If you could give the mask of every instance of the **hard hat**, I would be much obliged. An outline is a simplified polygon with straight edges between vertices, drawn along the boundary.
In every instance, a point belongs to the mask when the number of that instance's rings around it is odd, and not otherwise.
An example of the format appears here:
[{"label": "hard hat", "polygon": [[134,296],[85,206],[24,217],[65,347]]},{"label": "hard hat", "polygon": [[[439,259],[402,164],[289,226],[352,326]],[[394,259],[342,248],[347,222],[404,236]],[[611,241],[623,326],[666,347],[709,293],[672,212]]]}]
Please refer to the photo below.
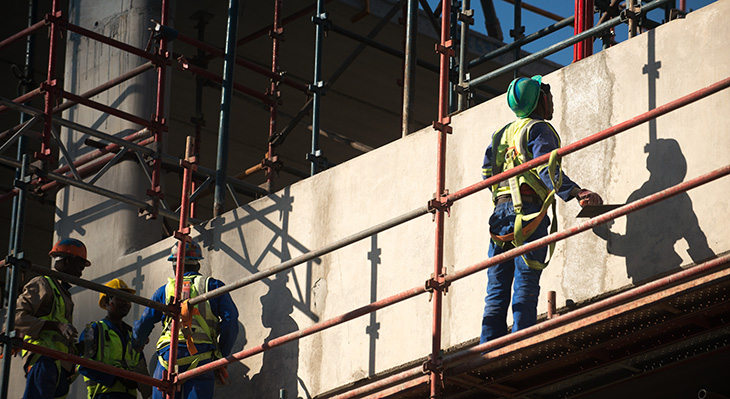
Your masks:
[{"label": "hard hat", "polygon": [[526,78],[519,78],[515,79],[510,83],[507,94],[508,105],[518,117],[523,118],[529,116],[537,106],[540,95],[541,82],[542,76],[536,75],[530,79]]},{"label": "hard hat", "polygon": [[[105,284],[108,287],[125,291],[135,294],[136,290],[129,288],[125,282],[120,279],[116,278]],[[101,308],[104,309],[103,302],[104,298],[108,295],[104,293],[99,293],[99,301],[98,303]]]},{"label": "hard hat", "polygon": [[68,239],[63,239],[57,242],[49,253],[49,256],[53,257],[62,256],[74,256],[79,257],[85,260],[85,265],[90,266],[91,262],[87,258],[87,251],[85,246],[80,240],[71,238],[66,238]]},{"label": "hard hat", "polygon": [[[185,256],[185,260],[199,260],[203,259],[201,246],[194,241],[188,241],[186,244]],[[179,244],[177,243],[172,246],[170,257],[168,257],[168,261],[176,261],[177,257],[177,253]]]}]

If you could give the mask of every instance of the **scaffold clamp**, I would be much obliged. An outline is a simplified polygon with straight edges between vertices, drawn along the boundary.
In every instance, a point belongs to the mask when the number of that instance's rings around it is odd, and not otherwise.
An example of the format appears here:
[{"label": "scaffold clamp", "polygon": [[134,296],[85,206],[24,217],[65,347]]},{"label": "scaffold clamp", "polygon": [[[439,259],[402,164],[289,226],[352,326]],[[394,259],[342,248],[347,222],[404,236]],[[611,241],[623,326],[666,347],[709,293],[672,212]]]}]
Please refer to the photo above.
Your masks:
[{"label": "scaffold clamp", "polygon": [[445,55],[449,57],[455,57],[455,52],[453,48],[453,39],[452,41],[451,39],[446,41],[444,45],[438,44],[438,42],[435,46],[435,51],[438,53]]},{"label": "scaffold clamp", "polygon": [[473,25],[474,23],[474,10],[472,9],[468,9],[458,13],[458,20],[469,25]]},{"label": "scaffold clamp", "polygon": [[[424,374],[428,374],[433,372],[438,374],[442,374],[443,370],[443,365],[441,361],[434,361],[430,353],[427,359],[422,365],[422,370]],[[442,351],[440,351],[439,355],[442,356]]]},{"label": "scaffold clamp", "polygon": [[329,13],[325,12],[311,17],[311,21],[315,24],[320,26],[327,31],[332,29],[333,25],[332,21],[328,19],[328,14]]},{"label": "scaffold clamp", "polygon": [[435,279],[432,272],[431,278],[425,281],[424,287],[427,292],[429,292],[429,303],[432,300],[434,291],[437,289],[441,291],[445,294],[448,292],[448,287],[450,286],[450,282],[445,281],[446,273],[442,273]]},{"label": "scaffold clamp", "polygon": [[17,333],[17,331],[13,330],[8,333],[4,333],[0,334],[0,340],[4,345],[0,347],[0,358],[4,357],[4,351],[5,345],[12,347],[11,355],[16,355],[20,350],[22,348],[23,340]]},{"label": "scaffold clamp", "polygon": [[428,209],[430,213],[434,214],[434,219],[436,211],[444,211],[450,217],[450,211],[451,201],[448,200],[449,190],[445,189],[441,196],[434,193],[432,199],[428,203]]},{"label": "scaffold clamp", "polygon": [[433,121],[432,126],[434,129],[448,134],[451,134],[453,131],[452,127],[448,125],[452,122],[451,121],[449,116],[447,116],[442,118],[441,117],[442,121]]}]

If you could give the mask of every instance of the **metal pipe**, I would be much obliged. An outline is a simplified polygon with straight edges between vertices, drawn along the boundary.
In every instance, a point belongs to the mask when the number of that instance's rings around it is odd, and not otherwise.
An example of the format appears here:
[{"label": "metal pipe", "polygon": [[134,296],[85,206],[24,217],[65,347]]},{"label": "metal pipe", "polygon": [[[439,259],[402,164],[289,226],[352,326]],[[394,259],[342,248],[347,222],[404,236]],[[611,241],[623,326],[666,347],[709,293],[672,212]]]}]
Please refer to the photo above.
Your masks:
[{"label": "metal pipe", "polygon": [[[300,109],[297,114],[283,130],[276,135],[272,142],[275,147],[280,145],[284,141],[286,137],[309,112],[313,105],[313,100],[311,97]],[[366,45],[361,43],[352,52],[331,76],[326,82],[326,87],[330,89],[344,72],[366,48]],[[372,39],[386,26],[398,11],[405,0],[398,0],[389,11],[381,20],[369,33],[367,37]]]},{"label": "metal pipe", "polygon": [[[164,140],[163,133],[166,126],[165,111],[166,86],[168,59],[169,55],[167,50],[168,40],[164,35],[159,38],[159,45],[157,50],[155,63],[157,67],[156,98],[155,105],[155,112],[153,116],[154,126],[152,130],[154,139],[154,152],[158,154],[163,153]],[[162,162],[159,156],[152,159],[152,168],[150,188],[146,194],[151,198],[152,208],[155,212],[150,213],[152,218],[156,218],[156,213],[157,205],[162,197],[161,180],[162,166]],[[170,0],[162,0],[161,7],[161,24],[165,26],[169,25]]]},{"label": "metal pipe", "polygon": [[[178,59],[178,63],[179,69],[188,71],[222,85],[224,78],[205,69],[192,64],[186,59],[183,57]],[[265,94],[239,83],[233,82],[232,84],[232,88],[240,92],[251,96],[258,99],[267,104],[271,104],[272,100]]]},{"label": "metal pipe", "polygon": [[[12,243],[11,252],[14,256],[18,257],[22,256],[22,243],[25,218],[25,211],[27,191],[27,187],[23,185],[14,207],[15,213],[14,230],[11,235]],[[14,325],[16,305],[16,300],[18,292],[19,268],[12,264],[9,273],[10,277],[7,294],[7,305],[5,325],[4,331],[12,333],[15,329]],[[10,371],[12,355],[12,346],[8,343],[4,343],[3,348],[2,371],[2,380],[0,380],[0,398],[7,399],[10,378]],[[22,184],[28,174],[28,169],[29,163],[27,154],[22,154],[21,163],[19,170],[19,175],[17,182]]]},{"label": "metal pipe", "polygon": [[43,28],[46,24],[46,20],[42,20],[31,25],[17,33],[1,41],[0,42],[0,49],[8,45],[13,43],[18,40],[31,35],[37,31]]},{"label": "metal pipe", "polygon": [[[115,78],[103,84],[81,94],[79,95],[84,98],[89,98],[99,94],[128,80],[154,67],[153,62],[147,62],[130,71]],[[53,108],[54,115],[55,114],[59,113],[77,104],[75,101],[67,101]],[[0,134],[0,140],[8,135],[13,134],[22,128],[22,123]],[[6,106],[0,106],[0,112],[10,108]],[[17,103],[21,102],[19,97],[12,101]],[[36,90],[40,91],[40,87]]]},{"label": "metal pipe", "polygon": [[[291,260],[228,285],[191,299],[190,304],[194,305],[242,287],[259,280],[350,244],[364,238],[400,224],[429,212],[429,207],[422,207],[361,232],[314,251],[309,252]],[[624,122],[559,149],[557,154],[563,157],[571,153],[636,126],[645,122],[715,93],[730,86],[730,77],[647,112]],[[546,163],[549,159],[549,155],[545,155],[478,183],[472,185],[445,196],[445,204],[449,205],[459,200],[518,174]]]},{"label": "metal pipe", "polygon": [[[714,271],[730,263],[730,255],[725,255],[695,266],[672,274],[668,276],[645,284],[600,301],[567,313],[556,318],[545,321],[524,329],[445,357],[445,362],[450,365],[458,364],[496,348],[501,347],[522,340],[539,332],[557,328],[601,312],[620,305],[637,303],[637,299],[674,284],[692,278],[697,278]],[[460,367],[468,370],[468,365]]]},{"label": "metal pipe", "polygon": [[554,233],[542,238],[523,245],[473,265],[466,267],[447,276],[444,280],[449,283],[460,279],[492,266],[577,234],[620,217],[691,189],[730,174],[730,164],[713,171],[671,187],[620,207],[612,211],[603,214],[563,231]]},{"label": "metal pipe", "polygon": [[217,148],[215,194],[213,211],[214,217],[220,216],[224,212],[226,192],[226,177],[228,157],[230,114],[236,52],[236,39],[238,26],[239,6],[239,0],[229,0],[228,9],[227,31],[226,40],[226,51],[224,60],[223,77],[221,96],[221,109],[219,122],[218,143]]},{"label": "metal pipe", "polygon": [[[57,84],[55,79],[56,57],[58,44],[59,28],[56,18],[61,15],[59,0],[52,0],[52,10],[51,15],[55,18],[50,18],[50,29],[47,78],[45,84],[49,87],[53,87]],[[51,155],[51,150],[50,146],[54,99],[54,90],[46,90],[44,102],[44,125],[43,134],[40,151],[36,153],[36,158],[43,160],[48,159]]]},{"label": "metal pipe", "polygon": [[[574,0],[574,14],[576,18],[574,28],[574,35],[577,35],[584,31],[584,12],[585,0]],[[580,41],[573,45],[573,62],[579,61],[582,58],[584,41]]]},{"label": "metal pipe", "polygon": [[[543,58],[572,45],[580,41],[593,36],[607,29],[609,29],[622,23],[621,16],[612,19],[606,22],[602,25],[598,25],[579,34],[521,59],[520,60],[504,66],[496,70],[471,80],[469,83],[470,86],[475,86],[497,77],[505,73],[512,71],[530,63]],[[642,6],[642,13],[647,12],[659,7],[665,3],[673,0],[656,0]]]},{"label": "metal pipe", "polygon": [[[349,38],[360,42],[385,53],[404,60],[406,56],[403,51],[387,46],[369,37],[363,36],[334,24],[332,24],[330,30]],[[413,66],[420,66],[434,72],[439,72],[438,66],[412,56],[411,59]]]},{"label": "metal pipe", "polygon": [[406,11],[405,43],[404,66],[403,91],[402,126],[402,137],[406,136],[412,131],[414,118],[412,111],[413,104],[415,96],[415,74],[416,70],[414,60],[417,60],[417,49],[416,45],[417,41],[417,19],[418,5],[417,0],[407,0]]},{"label": "metal pipe", "polygon": [[571,16],[531,34],[523,38],[510,43],[479,57],[472,60],[468,63],[468,68],[473,68],[497,57],[507,53],[516,48],[518,48],[550,34],[565,27],[573,25],[575,17]]},{"label": "metal pipe", "polygon": [[104,363],[48,348],[23,342],[22,349],[53,358],[69,362],[100,371],[123,378],[164,389],[171,389],[172,385],[149,376],[115,367]]},{"label": "metal pipe", "polygon": [[[175,306],[179,306],[183,302],[182,293],[183,280],[184,280],[187,240],[189,232],[187,220],[188,219],[190,202],[190,194],[192,179],[192,165],[188,163],[184,169],[182,187],[180,213],[179,226],[176,236],[179,240],[178,247],[175,271],[175,285],[173,301]],[[169,367],[167,377],[171,379],[178,369],[177,364],[178,356],[178,338],[180,326],[180,318],[178,314],[175,314],[171,324],[168,360]],[[193,138],[188,136],[186,142],[186,147],[185,158],[187,162],[191,162],[193,154]],[[168,399],[174,399],[176,392],[167,392]],[[237,13],[237,7],[233,11]]]},{"label": "metal pipe", "polygon": [[[444,356],[444,366],[457,366],[462,363],[492,349],[501,348],[542,332],[560,327],[624,304],[636,302],[637,298],[653,293],[663,288],[683,281],[710,273],[730,263],[730,254],[720,257],[681,271],[663,278],[629,290],[578,309],[557,317],[477,346]],[[422,365],[418,365],[386,378],[355,389],[344,394],[335,396],[329,399],[348,399],[372,392],[386,386],[401,383],[423,373]],[[452,374],[456,374],[460,369],[467,370],[474,369],[468,365],[464,365],[448,371]]]},{"label": "metal pipe", "polygon": [[[521,2],[521,8],[533,12],[537,14],[556,21],[560,21],[564,19],[564,18],[558,15],[543,9]],[[503,0],[511,4],[515,4],[515,0]]]},{"label": "metal pipe", "polygon": [[75,103],[84,105],[102,112],[148,128],[152,128],[154,124],[150,121],[129,113],[122,111],[117,108],[111,107],[60,89],[55,89],[60,96],[60,97],[68,99]]},{"label": "metal pipe", "polygon": [[419,286],[403,292],[383,299],[338,316],[302,329],[271,340],[265,343],[230,355],[226,357],[197,367],[179,374],[176,383],[180,383],[185,380],[210,372],[216,369],[280,346],[289,342],[297,340],[362,316],[379,310],[391,305],[401,302],[426,292],[425,286]]},{"label": "metal pipe", "polygon": [[466,18],[471,18],[473,14],[473,10],[470,10],[470,0],[463,0],[461,13],[459,19],[461,23],[459,53],[459,62],[458,69],[459,77],[458,86],[459,90],[458,103],[458,111],[462,111],[468,107],[469,93],[463,88],[468,87],[465,85],[467,72],[467,67],[466,56],[468,52],[469,26],[471,22],[466,20]]},{"label": "metal pipe", "polygon": [[[164,53],[152,54],[144,50],[110,38],[66,21],[64,21],[65,25],[64,26],[67,30],[88,38],[110,46],[131,54],[156,63],[165,63]],[[60,22],[61,20],[57,18],[49,16],[48,19],[52,22]],[[165,25],[164,20],[167,19],[163,14],[163,20],[160,24]],[[163,7],[165,4],[169,0],[163,0]],[[160,40],[161,42],[166,41],[163,36]]]},{"label": "metal pipe", "polygon": [[[267,143],[267,151],[266,158],[268,162],[266,170],[266,190],[271,194],[274,190],[274,174],[273,163],[275,159],[274,150],[272,143],[272,139],[276,133],[277,125],[277,117],[279,98],[278,79],[271,78],[269,94],[273,100],[270,105],[269,112],[269,131]],[[281,17],[283,4],[283,0],[275,0],[274,5],[274,20],[273,29],[270,34],[272,41],[272,51],[271,72],[275,77],[280,77],[279,61],[280,43],[280,36],[283,35],[283,28],[281,25]]]},{"label": "metal pipe", "polygon": [[54,270],[50,268],[34,264],[30,262],[19,260],[16,264],[21,268],[37,274],[49,276],[55,279],[73,284],[73,285],[83,287],[97,292],[104,293],[110,296],[122,298],[128,301],[158,310],[165,313],[171,313],[175,311],[175,307],[161,303],[121,290],[114,289],[102,284],[97,283]]},{"label": "metal pipe", "polygon": [[[451,33],[451,0],[442,0],[441,5],[441,29],[439,53],[439,95],[437,135],[438,135],[437,152],[436,197],[440,198],[445,193],[446,155],[447,132],[449,131],[450,118],[448,114],[450,96],[449,83],[450,63],[453,53]],[[435,215],[436,225],[435,229],[434,262],[432,278],[433,287],[432,341],[431,354],[427,366],[430,373],[431,398],[437,399],[441,398],[441,357],[442,301],[443,261],[445,214],[445,208],[437,208]]]},{"label": "metal pipe", "polygon": [[[516,41],[523,38],[525,29],[522,25],[521,8],[522,10],[521,0],[514,0],[514,30],[509,33],[513,38]],[[515,62],[519,60],[521,56],[521,47],[517,46],[514,50],[514,56]],[[519,77],[519,71],[516,67],[513,71],[513,78],[515,79]]]},{"label": "metal pipe", "polygon": [[547,302],[547,319],[551,319],[558,315],[557,314],[556,309],[556,291],[548,291]]},{"label": "metal pipe", "polygon": [[[562,157],[646,122],[713,94],[730,86],[730,77],[684,96],[611,127],[558,149],[558,155]],[[492,185],[548,162],[550,154],[546,154],[507,171],[457,191],[447,196],[446,200],[449,204],[482,190]]]},{"label": "metal pipe", "polygon": [[197,296],[189,301],[190,307],[245,286],[280,272],[290,269],[295,266],[316,258],[378,233],[399,225],[408,221],[429,213],[429,207],[423,206],[402,215],[379,224],[315,250],[306,253],[272,267],[216,289]]},{"label": "metal pipe", "polygon": [[[252,62],[238,56],[234,59],[236,64],[267,77],[274,79],[284,84],[301,91],[306,92],[308,91],[306,85],[288,80],[282,78],[281,74],[276,74]],[[176,39],[198,48],[218,57],[223,57],[225,53],[223,50],[199,40],[194,39],[179,33]]]},{"label": "metal pipe", "polygon": [[322,70],[322,62],[324,31],[324,24],[327,17],[324,6],[324,0],[317,0],[316,14],[311,21],[316,22],[315,35],[314,74],[311,88],[313,92],[312,99],[312,134],[311,151],[309,155],[310,161],[310,175],[313,176],[320,171],[318,163],[321,155],[319,148],[321,95],[324,88],[324,84],[321,80]]},{"label": "metal pipe", "polygon": [[[99,187],[87,184],[86,182],[76,180],[72,178],[52,172],[45,172],[41,169],[31,165],[29,168],[31,173],[37,174],[38,176],[58,181],[62,183],[86,190],[93,193],[134,206],[142,209],[151,213],[152,210],[150,205],[143,201]],[[0,164],[4,164],[16,168],[20,166],[20,162],[0,155]],[[172,220],[178,220],[178,215],[170,211],[159,210],[158,213]]]},{"label": "metal pipe", "polygon": [[[36,96],[42,93],[41,88],[39,87],[35,89],[12,100],[13,102],[20,103],[25,103],[27,102]],[[0,106],[0,113],[2,113],[8,110],[9,108],[5,106]],[[5,136],[0,136],[0,140],[1,139]]]},{"label": "metal pipe", "polygon": [[[267,34],[273,29],[273,23],[237,41],[236,45],[239,46],[246,44],[254,40]],[[316,5],[313,4],[298,11],[287,17],[283,18],[282,23],[284,26],[300,18],[311,14],[315,9]],[[329,3],[334,0],[325,0],[325,4]]]}]

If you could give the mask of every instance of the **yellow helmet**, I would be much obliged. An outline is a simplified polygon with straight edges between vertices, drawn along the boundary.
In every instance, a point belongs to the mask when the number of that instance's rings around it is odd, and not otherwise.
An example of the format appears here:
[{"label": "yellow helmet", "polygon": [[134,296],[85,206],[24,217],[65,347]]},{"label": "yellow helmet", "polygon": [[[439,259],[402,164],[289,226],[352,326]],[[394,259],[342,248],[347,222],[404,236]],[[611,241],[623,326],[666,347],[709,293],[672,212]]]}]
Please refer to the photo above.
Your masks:
[{"label": "yellow helmet", "polygon": [[[116,278],[105,284],[108,287],[125,291],[135,294],[136,290],[129,288],[125,282],[120,279]],[[99,293],[99,306],[103,309],[107,309],[103,305],[103,301],[107,294],[103,293]]]}]

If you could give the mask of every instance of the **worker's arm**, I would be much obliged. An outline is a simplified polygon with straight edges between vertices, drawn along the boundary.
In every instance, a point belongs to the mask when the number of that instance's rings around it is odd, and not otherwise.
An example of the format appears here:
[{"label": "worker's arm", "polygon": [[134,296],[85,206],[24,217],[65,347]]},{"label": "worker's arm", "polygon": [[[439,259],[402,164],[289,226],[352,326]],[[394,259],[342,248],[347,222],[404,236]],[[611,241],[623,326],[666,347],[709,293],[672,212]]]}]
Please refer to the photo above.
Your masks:
[{"label": "worker's arm", "polygon": [[[140,319],[134,323],[132,338],[132,347],[138,350],[144,347],[147,342],[149,336],[153,329],[155,324],[161,321],[164,316],[163,312],[152,308],[146,307]],[[165,304],[165,286],[162,286],[154,293],[151,299],[154,301]]]},{"label": "worker's arm", "polygon": [[[544,155],[549,154],[554,150],[559,148],[557,133],[545,122],[541,123],[536,123],[531,129],[529,133],[528,148],[532,153],[534,159]],[[562,175],[562,185],[556,190],[556,194],[566,202],[577,196],[581,188],[575,183],[564,173]],[[538,168],[541,179],[549,189],[553,188],[547,167]]]},{"label": "worker's arm", "polygon": [[[482,179],[485,180],[492,176],[492,167],[491,163],[492,151],[492,143],[491,140],[485,152],[482,169]],[[490,189],[491,191],[491,186]]]},{"label": "worker's arm", "polygon": [[16,301],[15,327],[21,334],[37,338],[42,330],[53,330],[57,329],[56,323],[40,319],[39,316],[44,316],[51,313],[53,305],[53,294],[44,277],[38,276],[29,281],[23,288],[22,292],[18,297]]},{"label": "worker's arm", "polygon": [[[213,314],[218,316],[220,320],[219,329],[220,329],[219,342],[219,349],[224,357],[230,355],[238,335],[238,321],[239,315],[238,310],[229,293],[227,293],[211,300],[210,303]],[[224,286],[221,281],[211,278],[209,281],[208,291]]]}]

